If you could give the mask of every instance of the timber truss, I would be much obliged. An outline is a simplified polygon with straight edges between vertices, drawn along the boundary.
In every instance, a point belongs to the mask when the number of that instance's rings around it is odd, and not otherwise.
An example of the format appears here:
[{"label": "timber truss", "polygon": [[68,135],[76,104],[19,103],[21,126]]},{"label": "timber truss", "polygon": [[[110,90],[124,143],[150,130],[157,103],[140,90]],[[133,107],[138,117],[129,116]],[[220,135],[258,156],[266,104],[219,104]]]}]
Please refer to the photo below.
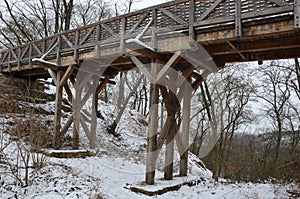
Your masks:
[{"label": "timber truss", "polygon": [[[180,175],[186,175],[189,140],[190,97],[192,92],[197,89],[208,75],[221,69],[225,63],[234,62],[256,61],[300,57],[300,0],[263,0],[259,1],[245,0],[178,0],[138,11],[65,32],[17,47],[1,51],[0,58],[0,72],[6,75],[34,79],[51,77],[56,87],[55,124],[54,128],[53,147],[58,149],[61,145],[62,138],[73,125],[73,148],[79,148],[79,132],[82,128],[90,143],[91,148],[95,147],[97,126],[98,96],[108,83],[114,83],[113,79],[117,74],[131,70],[138,70],[145,75],[151,84],[151,96],[148,135],[146,174],[146,181],[149,185],[154,183],[156,161],[163,145],[166,144],[165,171],[165,179],[173,179],[173,160],[175,143],[180,155]],[[161,95],[167,112],[163,127],[158,133],[158,112],[157,107],[159,94]],[[65,92],[72,107],[72,115],[62,124],[62,100],[63,92]],[[181,113],[182,122],[176,117],[177,113]]]}]

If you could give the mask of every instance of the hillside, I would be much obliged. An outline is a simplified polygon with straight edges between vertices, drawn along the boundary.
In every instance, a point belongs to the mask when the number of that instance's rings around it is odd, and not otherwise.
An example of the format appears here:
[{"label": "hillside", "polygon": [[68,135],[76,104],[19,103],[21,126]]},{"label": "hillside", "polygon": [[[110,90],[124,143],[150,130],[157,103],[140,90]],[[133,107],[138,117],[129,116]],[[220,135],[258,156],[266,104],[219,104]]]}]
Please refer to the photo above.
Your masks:
[{"label": "hillside", "polygon": [[[36,153],[36,149],[29,145],[31,132],[38,135],[50,130],[53,116],[50,111],[54,104],[49,97],[54,95],[48,92],[52,90],[50,83],[47,88],[40,89],[48,91],[42,95],[47,96],[48,101],[41,100],[33,105],[29,100],[18,101],[14,111],[3,111],[1,115],[1,140],[0,171],[1,175],[0,182],[0,198],[7,198],[122,198],[288,198],[288,190],[294,190],[298,187],[292,183],[284,185],[268,181],[260,183],[238,183],[228,180],[221,179],[217,182],[213,180],[211,171],[200,165],[201,161],[191,154],[189,162],[189,175],[183,178],[176,177],[171,181],[163,181],[163,154],[161,154],[158,164],[157,178],[155,186],[147,186],[143,183],[145,168],[146,137],[147,127],[139,122],[139,118],[144,118],[138,113],[127,108],[117,130],[121,136],[117,138],[105,131],[116,113],[116,106],[100,102],[102,119],[98,118],[97,148],[92,153],[92,157],[80,158],[58,158],[48,157],[40,153]],[[185,183],[186,182],[193,182],[194,186],[183,185],[176,191],[172,191],[152,197],[129,190],[133,187],[154,192]],[[12,86],[5,92],[11,95],[23,95],[22,91]],[[86,149],[88,145],[86,137],[81,134],[81,149]],[[31,117],[24,110],[33,110]],[[16,128],[26,125],[37,128]],[[31,125],[32,118],[37,120],[33,123],[41,125]],[[42,111],[32,107],[41,107]],[[18,108],[21,103],[23,108]],[[48,146],[38,145],[43,148]],[[18,135],[22,140],[17,139]],[[34,142],[37,147],[38,142]]]}]

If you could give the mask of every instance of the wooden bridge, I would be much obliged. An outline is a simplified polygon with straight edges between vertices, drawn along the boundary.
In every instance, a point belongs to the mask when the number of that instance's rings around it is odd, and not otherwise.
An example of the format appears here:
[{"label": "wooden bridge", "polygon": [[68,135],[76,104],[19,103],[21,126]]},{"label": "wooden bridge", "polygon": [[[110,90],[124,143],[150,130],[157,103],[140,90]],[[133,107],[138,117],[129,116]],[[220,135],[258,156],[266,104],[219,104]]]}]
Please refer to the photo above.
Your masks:
[{"label": "wooden bridge", "polygon": [[[173,160],[175,140],[181,158],[180,165],[180,175],[187,175],[187,152],[189,139],[190,93],[200,85],[207,75],[224,67],[225,63],[235,62],[258,61],[300,57],[300,0],[178,0],[138,11],[65,32],[14,48],[2,51],[0,55],[0,73],[16,77],[36,79],[51,77],[56,85],[55,123],[53,144],[53,148],[59,148],[62,137],[73,124],[74,149],[79,147],[79,130],[80,124],[89,139],[91,148],[95,147],[97,118],[96,114],[98,95],[108,82],[119,73],[135,69],[140,70],[151,82],[150,120],[148,134],[146,183],[150,184],[154,183],[155,170],[157,157],[164,143],[166,143],[166,156],[165,179],[172,179],[173,173]],[[73,113],[63,127],[61,124],[61,117],[62,95],[65,91],[73,107]],[[159,93],[162,95],[168,115],[160,132],[158,132],[157,107]],[[83,106],[92,95],[91,125],[87,125],[81,113]],[[182,108],[182,119],[181,125],[176,121],[175,113]],[[69,85],[73,85],[75,92],[71,89]],[[86,86],[88,91],[82,92]]]}]

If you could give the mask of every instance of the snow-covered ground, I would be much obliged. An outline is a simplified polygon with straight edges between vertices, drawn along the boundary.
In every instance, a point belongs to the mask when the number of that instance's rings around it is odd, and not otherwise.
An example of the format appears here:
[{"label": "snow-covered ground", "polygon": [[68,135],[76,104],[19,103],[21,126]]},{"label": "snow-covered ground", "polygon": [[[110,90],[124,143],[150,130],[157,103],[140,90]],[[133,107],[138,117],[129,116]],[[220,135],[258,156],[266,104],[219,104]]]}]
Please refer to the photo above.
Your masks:
[{"label": "snow-covered ground", "polygon": [[[71,158],[67,159],[49,158],[45,161],[45,165],[40,169],[36,170],[29,168],[29,183],[27,187],[20,187],[11,172],[11,168],[5,163],[5,158],[1,157],[0,170],[1,175],[0,182],[0,198],[49,198],[53,199],[68,198],[118,198],[122,199],[139,198],[235,198],[288,198],[287,190],[294,190],[297,188],[294,184],[283,185],[267,183],[256,184],[250,183],[230,183],[225,180],[218,182],[212,180],[210,171],[200,167],[197,169],[193,163],[193,155],[188,168],[190,172],[187,177],[176,177],[171,181],[166,181],[162,180],[163,174],[160,170],[156,172],[156,183],[152,186],[146,186],[143,182],[145,169],[145,165],[141,163],[135,163],[131,160],[127,158],[108,155],[108,152],[98,151],[95,156],[84,158]],[[130,191],[126,187],[134,186],[148,190],[157,190],[170,185],[179,184],[194,179],[201,179],[196,186],[182,186],[178,191],[174,191],[152,197]],[[18,155],[17,144],[14,141],[4,148],[11,138],[6,134],[1,134],[3,153],[9,155],[10,162],[14,162]],[[24,169],[20,168],[19,171],[20,176],[24,177]],[[30,159],[29,165],[33,163]]]},{"label": "snow-covered ground", "polygon": [[[190,154],[189,165],[189,173],[187,177],[177,177],[175,173],[174,180],[168,181],[163,180],[163,152],[158,160],[155,185],[150,186],[144,185],[145,169],[146,138],[147,128],[138,122],[141,116],[137,113],[131,110],[126,110],[117,130],[121,137],[116,138],[109,134],[107,134],[105,130],[112,121],[116,114],[113,106],[104,103],[100,103],[101,113],[104,119],[98,119],[97,140],[97,147],[94,151],[94,156],[83,158],[74,158],[64,159],[45,157],[40,154],[38,157],[34,152],[27,153],[24,157],[20,156],[29,148],[22,142],[16,142],[16,139],[4,133],[5,126],[14,120],[13,116],[1,116],[0,135],[0,198],[28,198],[26,199],[38,198],[42,199],[46,198],[57,199],[64,198],[68,199],[79,198],[104,198],[113,199],[118,198],[122,199],[149,198],[192,198],[277,198],[290,198],[286,190],[296,190],[300,188],[294,184],[273,184],[269,182],[256,184],[252,183],[237,183],[228,181],[221,179],[218,183],[211,178],[212,174],[209,170],[197,165],[201,161],[194,156]],[[150,191],[160,190],[167,187],[191,181],[192,180],[197,180],[198,184],[190,187],[184,184],[178,191],[173,191],[160,195],[150,197],[143,194],[138,194],[128,189],[131,187],[136,187]],[[29,154],[28,166],[28,186],[21,186],[21,183],[26,184],[24,180],[26,170],[23,159],[27,154]],[[88,141],[83,132],[80,136],[80,144],[82,150],[88,148]],[[33,160],[38,158],[44,158],[44,165],[39,169],[35,168]],[[51,110],[52,102],[49,102],[45,109]],[[53,116],[44,116],[51,120]],[[178,166],[178,159],[173,165]],[[19,165],[18,169],[15,165]]]}]

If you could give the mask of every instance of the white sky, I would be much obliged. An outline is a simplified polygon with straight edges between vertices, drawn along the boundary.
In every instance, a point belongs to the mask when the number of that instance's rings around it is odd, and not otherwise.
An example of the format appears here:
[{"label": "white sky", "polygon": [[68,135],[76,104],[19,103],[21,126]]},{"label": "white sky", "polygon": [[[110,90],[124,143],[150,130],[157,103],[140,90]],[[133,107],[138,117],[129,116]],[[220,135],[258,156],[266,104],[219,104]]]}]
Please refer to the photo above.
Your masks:
[{"label": "white sky", "polygon": [[133,10],[138,10],[149,7],[155,5],[163,3],[170,1],[172,0],[137,0],[133,3],[132,7],[133,5]]}]

